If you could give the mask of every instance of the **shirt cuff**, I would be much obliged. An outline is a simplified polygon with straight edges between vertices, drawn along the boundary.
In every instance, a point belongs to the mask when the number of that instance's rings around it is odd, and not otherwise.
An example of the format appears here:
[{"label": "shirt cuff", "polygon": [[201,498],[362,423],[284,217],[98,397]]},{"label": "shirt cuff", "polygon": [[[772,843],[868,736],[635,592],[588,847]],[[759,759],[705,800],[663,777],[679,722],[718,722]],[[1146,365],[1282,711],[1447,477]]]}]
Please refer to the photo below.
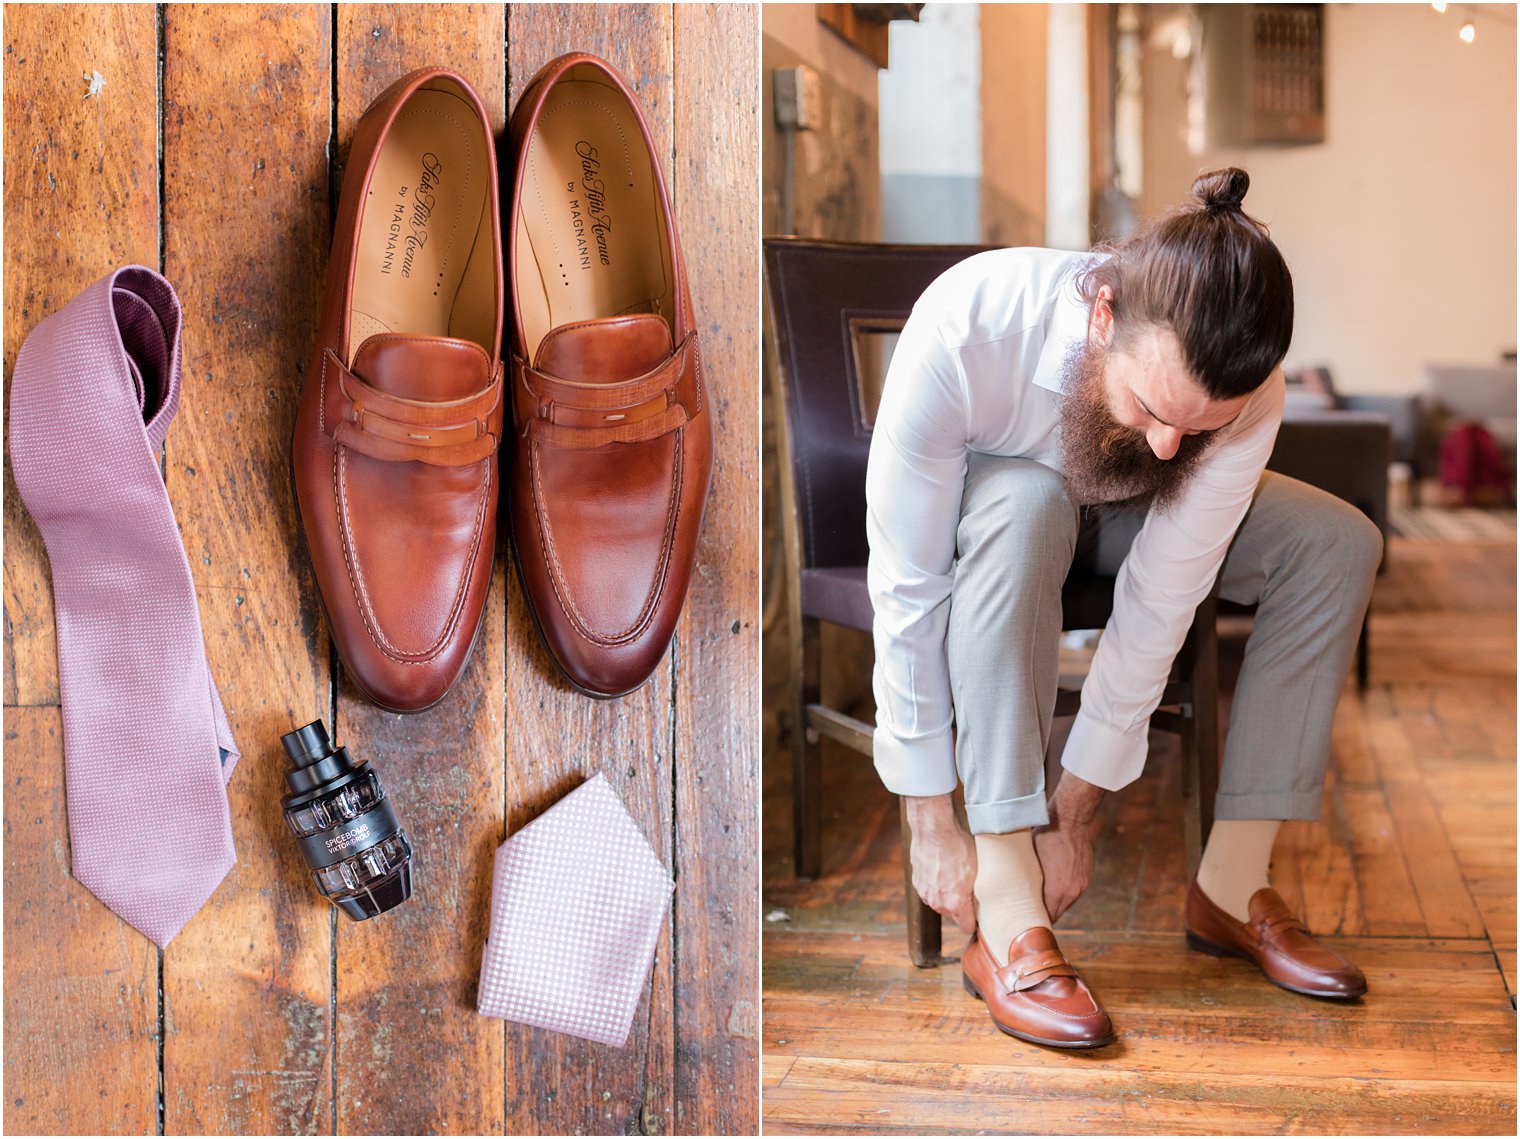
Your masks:
[{"label": "shirt cuff", "polygon": [[873,756],[875,768],[887,789],[897,795],[932,796],[952,793],[958,784],[952,739],[949,732],[915,739],[901,739],[878,727],[873,735]]},{"label": "shirt cuff", "polygon": [[1147,757],[1149,722],[1145,719],[1131,732],[1121,732],[1091,717],[1084,708],[1079,709],[1062,755],[1063,768],[1089,783],[1110,791],[1116,791],[1137,779],[1142,772]]}]

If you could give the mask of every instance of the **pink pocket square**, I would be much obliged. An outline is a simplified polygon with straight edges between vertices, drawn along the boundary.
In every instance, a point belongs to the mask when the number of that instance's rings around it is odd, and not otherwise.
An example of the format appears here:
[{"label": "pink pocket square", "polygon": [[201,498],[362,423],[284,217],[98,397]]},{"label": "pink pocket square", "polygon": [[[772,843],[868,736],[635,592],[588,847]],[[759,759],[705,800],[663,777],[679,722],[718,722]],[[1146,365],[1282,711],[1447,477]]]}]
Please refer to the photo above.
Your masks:
[{"label": "pink pocket square", "polygon": [[495,856],[490,927],[483,957],[478,999],[478,1012],[623,1048],[640,997],[651,970],[657,939],[675,884],[607,780],[598,773],[499,846]]}]

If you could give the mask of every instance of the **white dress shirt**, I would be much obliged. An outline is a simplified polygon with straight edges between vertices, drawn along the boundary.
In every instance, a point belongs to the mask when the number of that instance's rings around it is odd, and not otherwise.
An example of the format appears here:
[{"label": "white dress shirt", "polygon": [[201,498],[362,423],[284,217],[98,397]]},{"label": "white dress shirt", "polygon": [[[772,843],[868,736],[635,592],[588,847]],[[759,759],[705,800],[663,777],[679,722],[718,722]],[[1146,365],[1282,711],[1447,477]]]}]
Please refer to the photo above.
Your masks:
[{"label": "white dress shirt", "polygon": [[[926,289],[906,323],[892,357],[873,433],[867,477],[868,581],[875,612],[875,767],[894,793],[921,796],[950,793],[957,783],[951,732],[952,708],[945,639],[968,452],[1032,459],[1060,471],[1059,415],[1063,362],[1072,343],[1085,337],[1090,314],[1073,289],[1076,272],[1094,255],[1039,249],[1007,249],[981,253],[951,268]],[[1084,682],[1081,706],[1062,758],[1064,769],[1113,791],[1138,778],[1146,759],[1148,723],[1198,604],[1207,594],[1249,505],[1274,443],[1284,402],[1284,379],[1277,369],[1207,453],[1169,513],[1150,512],[1117,577],[1113,612]]]}]

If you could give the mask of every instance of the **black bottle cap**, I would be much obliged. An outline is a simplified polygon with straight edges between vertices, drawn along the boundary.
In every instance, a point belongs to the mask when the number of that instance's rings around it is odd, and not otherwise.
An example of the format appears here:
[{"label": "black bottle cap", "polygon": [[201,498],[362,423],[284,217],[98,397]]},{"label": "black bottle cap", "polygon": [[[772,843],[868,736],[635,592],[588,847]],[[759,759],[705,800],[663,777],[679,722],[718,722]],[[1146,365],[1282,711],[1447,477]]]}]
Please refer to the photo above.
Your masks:
[{"label": "black bottle cap", "polygon": [[282,802],[286,810],[296,805],[300,797],[323,793],[341,786],[340,779],[358,769],[344,748],[332,746],[324,722],[320,719],[282,736],[281,741],[292,765],[285,777],[291,795]]},{"label": "black bottle cap", "polygon": [[334,749],[323,720],[319,719],[280,737],[282,744],[293,765],[298,768],[307,766],[332,753]]},{"label": "black bottle cap", "polygon": [[410,862],[402,864],[395,872],[358,894],[330,899],[353,920],[360,921],[376,916],[397,906],[409,898],[412,887]]}]

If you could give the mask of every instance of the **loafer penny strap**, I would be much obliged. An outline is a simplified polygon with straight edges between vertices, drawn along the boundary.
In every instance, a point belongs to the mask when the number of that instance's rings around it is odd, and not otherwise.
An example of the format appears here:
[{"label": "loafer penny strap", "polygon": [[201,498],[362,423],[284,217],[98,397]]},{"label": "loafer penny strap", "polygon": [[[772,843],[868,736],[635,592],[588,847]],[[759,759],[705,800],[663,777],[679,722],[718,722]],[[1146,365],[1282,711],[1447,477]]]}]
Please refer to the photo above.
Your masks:
[{"label": "loafer penny strap", "polygon": [[516,383],[514,390],[523,437],[560,449],[591,449],[609,444],[645,442],[663,436],[689,422],[700,410],[700,362],[696,333],[690,334],[670,357],[645,375],[623,382],[607,384],[571,382],[542,372],[515,358]]},{"label": "loafer penny strap", "polygon": [[1282,934],[1293,932],[1308,932],[1302,921],[1293,913],[1285,909],[1275,909],[1263,915],[1256,923],[1258,939],[1263,945],[1277,940]]},{"label": "loafer penny strap", "polygon": [[1061,976],[1077,978],[1077,971],[1059,950],[1048,950],[1023,957],[996,972],[996,977],[1007,994],[1032,988],[1050,977]]},{"label": "loafer penny strap", "polygon": [[418,461],[437,466],[465,466],[490,457],[500,442],[503,419],[501,371],[483,390],[458,400],[426,401],[401,398],[375,388],[350,372],[329,348],[326,361],[330,372],[338,377],[340,409],[334,436],[336,442],[370,457],[385,461]]}]

